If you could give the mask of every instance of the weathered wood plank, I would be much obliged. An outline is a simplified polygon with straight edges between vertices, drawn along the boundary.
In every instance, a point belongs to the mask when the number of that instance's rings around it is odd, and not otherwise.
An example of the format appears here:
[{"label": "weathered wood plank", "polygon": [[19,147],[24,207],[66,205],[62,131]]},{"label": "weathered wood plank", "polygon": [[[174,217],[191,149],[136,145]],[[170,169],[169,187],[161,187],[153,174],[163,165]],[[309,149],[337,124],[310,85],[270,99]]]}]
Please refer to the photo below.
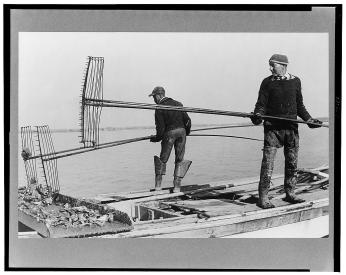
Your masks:
[{"label": "weathered wood plank", "polygon": [[[183,206],[194,208],[201,211],[204,211],[206,215],[213,216],[224,215],[228,214],[245,213],[251,211],[258,210],[262,209],[254,204],[248,204],[240,205],[234,204],[229,200],[207,199],[209,200],[185,201],[180,201],[175,203],[180,204]],[[329,193],[328,194],[328,190],[321,190],[323,189],[310,193],[305,193],[300,196],[307,201],[311,201],[319,199],[327,198]],[[273,204],[277,207],[291,205],[287,202],[283,201],[281,197],[272,199]]]},{"label": "weathered wood plank", "polygon": [[[318,201],[299,204],[300,205],[291,205],[283,207],[276,208],[264,210],[259,210],[245,213],[241,214],[227,215],[219,217],[213,217],[209,219],[205,220],[200,220],[196,223],[184,224],[154,229],[155,228],[144,230],[136,230],[136,226],[134,231],[126,233],[120,233],[112,236],[116,238],[131,237],[141,237],[168,234],[179,232],[184,232],[194,230],[208,229],[213,230],[213,228],[221,226],[229,226],[232,224],[241,223],[253,220],[258,220],[263,219],[272,218],[297,212],[306,211],[313,209],[317,209],[321,208],[328,206],[329,202],[328,199],[323,199]],[[323,212],[321,209],[321,216]]]},{"label": "weathered wood plank", "polygon": [[150,191],[136,192],[132,192],[120,194],[104,194],[96,196],[95,199],[96,200],[102,203],[113,202],[125,200],[152,196],[157,195],[169,194],[170,193],[170,189],[164,189],[162,190],[156,191],[154,190]]},{"label": "weathered wood plank", "polygon": [[28,227],[31,228],[37,232],[41,235],[45,237],[49,237],[50,235],[50,233],[48,229],[45,224],[41,222],[37,222],[37,220],[33,218],[33,217],[26,214],[21,211],[18,211],[18,221],[22,223]]},{"label": "weathered wood plank", "polygon": [[[148,221],[144,221],[136,222],[135,224],[135,228],[133,232],[142,232],[148,230],[157,230],[161,228],[175,227],[178,226],[185,224],[191,224],[200,222],[200,220],[197,216],[197,215],[193,214],[188,216],[184,218],[180,217],[165,219],[161,221],[156,220]],[[119,238],[119,234],[106,234],[108,235],[97,236],[97,238]]]},{"label": "weathered wood plank", "polygon": [[[235,185],[235,186],[220,190],[213,190],[209,192],[204,192],[193,195],[193,198],[200,199],[212,198],[216,198],[220,196],[224,197],[228,197],[234,199],[234,197],[239,196],[244,196],[248,194],[249,193],[253,193],[257,192],[259,179],[257,177],[257,181],[249,182],[243,184]],[[278,175],[272,178],[272,185],[271,190],[275,190],[283,188],[283,182],[284,176],[282,175]]]},{"label": "weathered wood plank", "polygon": [[33,231],[28,231],[26,232],[18,232],[18,238],[21,239],[27,239],[31,238],[29,239],[36,238],[42,238],[37,232]]},{"label": "weathered wood plank", "polygon": [[[132,199],[136,198],[147,197],[155,195],[169,194],[173,188],[169,187],[159,191],[152,190],[154,189],[148,190],[144,190],[125,192],[120,192],[106,193],[98,195],[95,199],[96,199],[102,202],[105,201],[112,201],[126,199]],[[248,178],[220,181],[215,182],[192,185],[182,186],[182,191],[189,191],[207,187],[215,187],[225,185],[232,183],[234,186],[234,190],[236,190],[237,186],[241,186],[249,184],[255,184],[259,182],[259,177],[248,177]],[[299,169],[299,171],[319,175],[319,176],[328,177],[329,175],[320,171],[320,170],[324,170],[329,167],[321,167],[314,169]],[[272,181],[274,186],[282,184],[282,180],[285,176],[281,174],[279,175],[272,175]]]},{"label": "weathered wood plank", "polygon": [[246,239],[257,238],[316,238],[324,238],[329,235],[329,215],[321,215],[323,216],[316,217],[312,219],[279,226],[275,227],[268,228],[261,230],[259,230],[237,234],[229,235],[222,236],[221,238],[234,238],[241,239],[248,238]]},{"label": "weathered wood plank", "polygon": [[161,220],[165,219],[179,216],[178,214],[166,211],[161,209],[157,209],[145,206],[146,205],[140,205],[136,206],[137,210],[136,217],[139,221],[144,220]]},{"label": "weathered wood plank", "polygon": [[221,225],[216,227],[210,228],[203,228],[191,230],[183,232],[175,232],[150,236],[152,238],[211,238],[222,237],[237,234],[256,231],[270,228],[277,227],[298,222],[315,218],[322,216],[322,209],[321,208],[317,209],[313,209],[300,212],[291,213],[277,217],[269,217],[264,219],[256,220],[252,220],[244,222],[232,224]]},{"label": "weathered wood plank", "polygon": [[[201,189],[208,190],[216,189],[221,188],[225,189],[230,187],[245,186],[251,184],[258,183],[259,179],[258,177],[252,177],[250,178],[240,179],[223,181],[201,184],[185,186],[182,186],[181,191],[176,193],[170,193],[172,188],[166,190],[154,191],[150,191],[146,190],[142,192],[117,193],[103,194],[96,197],[97,201],[108,203],[112,202],[116,203],[118,201],[127,200],[131,199],[135,203],[161,199],[172,198],[182,196],[186,194],[192,194],[196,191]],[[273,175],[273,180],[283,178],[283,175]]]},{"label": "weathered wood plank", "polygon": [[[315,187],[315,189],[317,189],[328,183],[329,178],[323,178],[323,179],[313,182],[311,182],[308,186],[304,185],[301,187],[296,188],[295,193],[297,194],[301,194],[309,190],[310,187]],[[251,197],[258,197],[258,192],[249,192],[251,193],[244,192],[243,196],[239,199],[242,201],[246,200]],[[274,199],[283,198],[285,197],[285,193],[279,194],[279,195],[272,191],[276,190],[275,186],[274,189],[272,186],[269,191],[269,195],[275,195]]]}]

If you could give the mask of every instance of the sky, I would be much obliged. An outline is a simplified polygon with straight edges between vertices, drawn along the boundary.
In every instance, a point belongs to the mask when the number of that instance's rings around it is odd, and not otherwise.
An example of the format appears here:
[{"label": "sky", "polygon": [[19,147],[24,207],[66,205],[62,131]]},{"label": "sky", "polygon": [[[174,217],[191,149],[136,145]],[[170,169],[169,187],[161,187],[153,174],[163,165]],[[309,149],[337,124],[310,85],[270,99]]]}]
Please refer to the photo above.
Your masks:
[{"label": "sky", "polygon": [[[242,112],[251,112],[256,102],[261,81],[270,74],[268,63],[270,56],[275,53],[286,54],[289,60],[288,71],[301,79],[304,104],[313,117],[326,117],[329,112],[329,86],[328,33],[200,33],[100,32],[20,32],[19,37],[19,66],[18,107],[19,127],[26,126],[47,125],[52,129],[78,129],[79,125],[80,99],[83,75],[88,56],[104,56],[104,78],[103,83],[104,99],[149,103],[154,103],[152,97],[148,97],[155,86],[164,86],[167,96],[182,102],[183,106]],[[112,108],[102,108],[100,127],[154,126],[154,111]],[[193,124],[222,124],[236,122],[249,122],[248,119],[202,114],[190,114]]]}]

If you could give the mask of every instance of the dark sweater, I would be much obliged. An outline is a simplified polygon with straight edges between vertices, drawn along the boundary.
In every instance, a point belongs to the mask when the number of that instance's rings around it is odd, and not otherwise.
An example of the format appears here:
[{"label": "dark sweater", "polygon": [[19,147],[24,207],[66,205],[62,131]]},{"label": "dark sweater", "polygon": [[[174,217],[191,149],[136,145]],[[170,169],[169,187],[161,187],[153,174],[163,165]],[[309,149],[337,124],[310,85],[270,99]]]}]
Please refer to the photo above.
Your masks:
[{"label": "dark sweater", "polygon": [[[170,130],[181,128],[185,128],[187,135],[190,133],[191,125],[191,120],[187,113],[185,112],[165,110],[155,110],[156,137],[156,141],[162,140],[164,133]],[[180,102],[176,101],[171,98],[163,98],[159,105],[179,106],[181,107],[183,106]]]},{"label": "dark sweater", "polygon": [[[292,75],[290,75],[289,79],[281,80],[275,80],[272,75],[263,80],[260,87],[257,103],[256,102],[254,113],[259,113],[263,115],[274,116],[293,119],[297,119],[297,115],[305,121],[311,118],[310,114],[307,111],[303,103],[303,99],[301,91],[301,83],[299,78]],[[298,129],[298,123],[287,122],[278,120],[265,119],[264,126],[268,128],[281,129]]]}]

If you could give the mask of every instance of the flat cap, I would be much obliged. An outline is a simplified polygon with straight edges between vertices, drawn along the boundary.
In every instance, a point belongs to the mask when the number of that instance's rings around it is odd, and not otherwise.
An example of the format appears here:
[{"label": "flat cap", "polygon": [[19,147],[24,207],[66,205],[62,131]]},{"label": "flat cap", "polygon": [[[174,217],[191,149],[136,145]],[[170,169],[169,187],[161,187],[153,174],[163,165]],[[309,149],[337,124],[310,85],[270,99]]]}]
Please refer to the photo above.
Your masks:
[{"label": "flat cap", "polygon": [[149,98],[150,96],[159,95],[157,94],[165,95],[165,91],[163,87],[158,86],[154,88],[151,94],[149,94]]}]

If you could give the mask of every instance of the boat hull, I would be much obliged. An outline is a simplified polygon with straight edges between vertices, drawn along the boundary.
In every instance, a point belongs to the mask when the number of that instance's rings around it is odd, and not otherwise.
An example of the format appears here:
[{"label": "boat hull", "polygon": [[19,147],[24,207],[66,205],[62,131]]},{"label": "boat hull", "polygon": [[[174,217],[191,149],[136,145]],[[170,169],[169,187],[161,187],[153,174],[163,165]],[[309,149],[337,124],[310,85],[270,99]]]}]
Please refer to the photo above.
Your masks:
[{"label": "boat hull", "polygon": [[[301,170],[296,192],[305,202],[297,204],[291,204],[282,200],[285,196],[283,185],[284,175],[274,175],[269,195],[276,208],[262,209],[256,205],[257,199],[258,178],[251,178],[206,184],[186,186],[182,186],[181,192],[172,194],[172,188],[165,188],[159,191],[148,190],[118,193],[110,193],[97,196],[92,201],[125,214],[132,220],[133,229],[126,232],[121,231],[105,233],[100,232],[88,237],[101,238],[297,238],[313,238],[326,237],[329,233],[329,192],[328,187],[329,183],[328,168],[308,170]],[[35,228],[32,224],[20,216],[20,221],[31,228]],[[48,237],[52,234],[42,234],[44,229],[40,230],[42,235]]]}]

